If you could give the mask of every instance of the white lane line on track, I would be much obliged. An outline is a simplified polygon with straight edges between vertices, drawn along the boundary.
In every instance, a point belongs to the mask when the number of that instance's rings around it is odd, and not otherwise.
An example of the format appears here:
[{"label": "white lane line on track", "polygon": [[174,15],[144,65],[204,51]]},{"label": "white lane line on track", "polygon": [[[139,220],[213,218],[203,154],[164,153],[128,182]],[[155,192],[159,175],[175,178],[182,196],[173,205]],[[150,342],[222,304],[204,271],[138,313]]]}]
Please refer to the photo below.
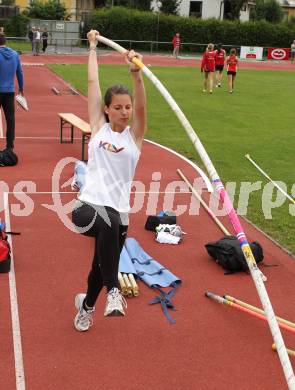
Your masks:
[{"label": "white lane line on track", "polygon": [[197,171],[203,179],[206,185],[208,190],[210,193],[214,192],[214,190],[210,180],[208,177],[201,168],[199,168],[197,164],[193,162],[184,156],[175,151],[174,150],[167,147],[156,142],[146,139],[144,139],[145,141],[149,143],[157,146],[175,155],[181,159],[185,161]]},{"label": "white lane line on track", "polygon": [[[23,359],[20,327],[17,296],[14,264],[13,249],[11,236],[8,235],[8,240],[11,247],[11,270],[9,273],[9,284],[10,294],[11,314],[12,324],[13,340],[14,354],[15,366],[16,390],[25,390],[25,381]],[[9,209],[8,196],[7,192],[3,194],[4,202],[4,210],[5,220],[7,231],[11,230],[10,216]]]},{"label": "white lane line on track", "polygon": [[2,115],[2,111],[0,108],[0,138],[4,138],[3,132],[3,128]]}]

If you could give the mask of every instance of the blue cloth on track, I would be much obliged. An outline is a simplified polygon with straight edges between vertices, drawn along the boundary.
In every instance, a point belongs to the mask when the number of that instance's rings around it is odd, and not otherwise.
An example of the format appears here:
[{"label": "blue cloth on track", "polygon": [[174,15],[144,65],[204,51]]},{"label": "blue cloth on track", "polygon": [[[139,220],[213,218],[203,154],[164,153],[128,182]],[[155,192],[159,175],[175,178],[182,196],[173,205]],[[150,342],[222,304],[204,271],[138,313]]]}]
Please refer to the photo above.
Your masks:
[{"label": "blue cloth on track", "polygon": [[[151,288],[157,289],[160,293],[160,295],[155,297],[150,303],[151,304],[160,303],[165,315],[170,323],[175,323],[175,320],[168,314],[168,308],[175,310],[174,305],[171,299],[175,293],[177,288],[181,283],[180,279],[164,267],[158,262],[146,253],[134,238],[128,238],[125,242],[120,258],[119,267],[119,272],[126,273],[132,273],[136,275]],[[173,287],[168,293],[162,290],[160,287]]]}]

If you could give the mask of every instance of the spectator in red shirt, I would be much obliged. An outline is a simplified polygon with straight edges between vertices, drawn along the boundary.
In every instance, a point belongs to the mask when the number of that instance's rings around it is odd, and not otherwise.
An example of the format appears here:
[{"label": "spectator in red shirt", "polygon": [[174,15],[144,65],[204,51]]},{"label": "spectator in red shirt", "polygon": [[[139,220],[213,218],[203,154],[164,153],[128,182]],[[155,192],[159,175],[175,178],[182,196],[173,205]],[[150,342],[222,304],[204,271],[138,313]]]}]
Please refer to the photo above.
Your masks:
[{"label": "spectator in red shirt", "polygon": [[236,49],[232,48],[230,51],[230,55],[228,56],[226,61],[227,67],[228,83],[228,87],[229,93],[233,93],[234,88],[234,84],[236,76],[237,70],[238,61],[238,57],[236,55]]},{"label": "spectator in red shirt", "polygon": [[178,58],[180,47],[181,41],[179,32],[178,34],[177,32],[173,38],[172,42],[173,46],[173,56],[176,58]]},{"label": "spectator in red shirt", "polygon": [[222,48],[222,44],[218,44],[217,49],[215,53],[215,61],[216,81],[216,87],[221,87],[222,73],[223,73],[224,65],[226,57],[226,53],[224,49]]},{"label": "spectator in red shirt", "polygon": [[203,92],[206,92],[208,88],[208,81],[209,83],[209,92],[212,93],[213,91],[213,78],[215,70],[215,56],[214,45],[211,43],[209,43],[205,52],[203,55],[203,57],[201,65],[201,72],[204,72],[204,81]]}]

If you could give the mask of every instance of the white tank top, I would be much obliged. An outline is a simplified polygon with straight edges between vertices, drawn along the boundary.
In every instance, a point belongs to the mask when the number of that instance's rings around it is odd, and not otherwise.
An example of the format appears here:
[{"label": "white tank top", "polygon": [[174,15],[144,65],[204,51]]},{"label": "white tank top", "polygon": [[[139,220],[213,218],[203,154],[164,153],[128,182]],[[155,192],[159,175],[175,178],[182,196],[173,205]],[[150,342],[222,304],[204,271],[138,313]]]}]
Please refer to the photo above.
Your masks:
[{"label": "white tank top", "polygon": [[130,195],[131,187],[137,163],[140,156],[140,151],[131,135],[129,126],[124,129],[121,133],[112,131],[110,124],[106,123],[89,142],[88,147],[88,161],[87,165],[85,185],[79,197],[79,200],[96,205],[105,206],[109,206],[122,213],[129,212],[130,208]]}]

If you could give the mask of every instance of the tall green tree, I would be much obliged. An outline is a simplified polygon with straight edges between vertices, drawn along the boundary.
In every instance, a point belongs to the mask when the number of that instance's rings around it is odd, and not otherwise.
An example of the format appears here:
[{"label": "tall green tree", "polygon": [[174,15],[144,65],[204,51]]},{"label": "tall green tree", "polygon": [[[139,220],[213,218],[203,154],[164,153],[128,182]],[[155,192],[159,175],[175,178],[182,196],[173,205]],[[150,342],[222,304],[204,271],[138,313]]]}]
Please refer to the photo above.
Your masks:
[{"label": "tall green tree", "polygon": [[161,0],[161,5],[160,10],[162,13],[169,14],[177,15],[178,14],[179,6],[181,2],[181,0]]},{"label": "tall green tree", "polygon": [[231,0],[231,11],[233,19],[239,19],[240,17],[240,12],[245,2],[245,0]]},{"label": "tall green tree", "polygon": [[131,0],[131,1],[133,4],[134,8],[136,8],[143,11],[150,11],[151,7],[151,0]]},{"label": "tall green tree", "polygon": [[256,2],[256,6],[252,11],[250,15],[251,20],[265,20],[272,23],[277,23],[283,20],[284,14],[281,5],[275,0],[257,0]]},{"label": "tall green tree", "polygon": [[69,18],[69,14],[68,16],[66,12],[66,7],[57,0],[49,0],[44,3],[43,2],[38,0],[34,0],[27,9],[27,15],[32,18],[42,19],[49,20],[65,20]]},{"label": "tall green tree", "polygon": [[11,6],[15,5],[15,0],[2,0],[1,5],[6,5]]}]

